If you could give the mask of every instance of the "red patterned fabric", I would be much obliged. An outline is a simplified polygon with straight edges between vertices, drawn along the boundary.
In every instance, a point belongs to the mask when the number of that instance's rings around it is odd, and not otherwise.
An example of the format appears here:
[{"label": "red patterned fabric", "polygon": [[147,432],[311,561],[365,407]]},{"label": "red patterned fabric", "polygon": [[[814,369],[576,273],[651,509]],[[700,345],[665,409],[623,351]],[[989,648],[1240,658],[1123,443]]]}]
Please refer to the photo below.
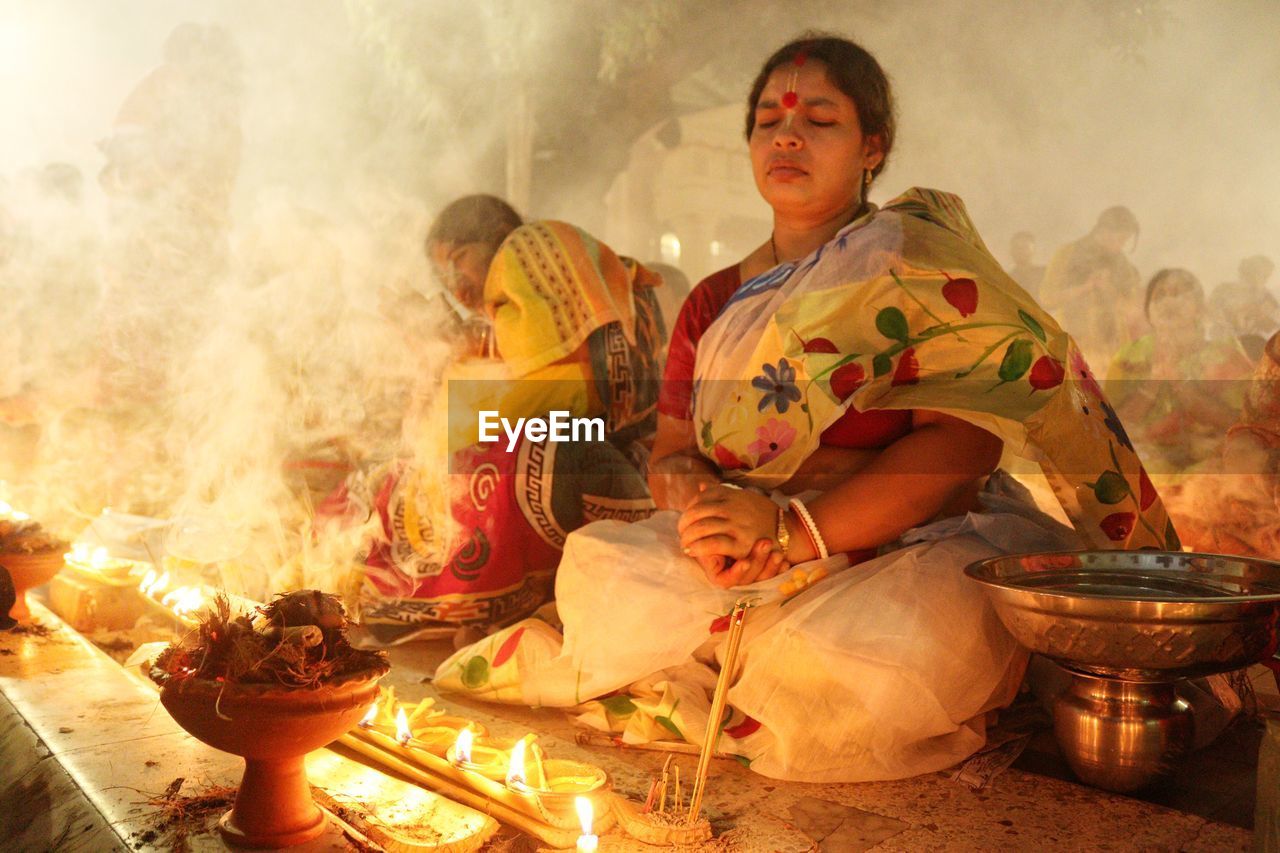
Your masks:
[{"label": "red patterned fabric", "polygon": [[[663,382],[658,401],[658,411],[665,416],[691,421],[693,374],[699,340],[741,284],[739,266],[735,265],[708,276],[693,289],[682,307],[672,332]],[[886,447],[911,430],[911,415],[910,411],[890,410],[859,412],[851,409],[821,434],[822,445],[845,448],[870,449]]]}]

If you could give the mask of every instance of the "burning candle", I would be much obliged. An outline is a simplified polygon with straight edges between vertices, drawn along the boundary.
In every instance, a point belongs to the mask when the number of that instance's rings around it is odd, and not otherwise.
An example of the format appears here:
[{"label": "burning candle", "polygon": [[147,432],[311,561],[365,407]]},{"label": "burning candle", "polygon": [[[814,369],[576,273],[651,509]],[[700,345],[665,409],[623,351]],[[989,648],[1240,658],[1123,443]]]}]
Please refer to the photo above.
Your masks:
[{"label": "burning candle", "polygon": [[360,720],[359,725],[364,728],[371,728],[377,715],[378,707],[376,700],[370,707],[365,716]]},{"label": "burning candle", "polygon": [[489,738],[481,740],[470,723],[468,726],[459,731],[452,746],[447,749],[445,756],[453,766],[466,771],[476,773],[497,782],[502,782],[507,778],[511,744],[509,740]]},{"label": "burning candle", "polygon": [[596,853],[598,846],[598,836],[592,833],[594,816],[592,802],[590,798],[583,796],[578,796],[575,800],[575,806],[581,826],[582,835],[578,837],[576,844],[576,853]]},{"label": "burning candle", "polygon": [[161,601],[162,605],[171,609],[176,616],[183,617],[188,616],[201,608],[204,603],[204,597],[199,587],[191,586],[183,586],[175,589],[164,596]]},{"label": "burning candle", "polygon": [[397,710],[396,719],[396,737],[398,742],[403,746],[407,746],[412,737],[412,733],[403,706]]},{"label": "burning candle", "polygon": [[512,749],[509,767],[506,776],[506,782],[509,787],[522,787],[527,788],[524,761],[526,742],[522,737]]},{"label": "burning candle", "polygon": [[470,729],[463,729],[459,733],[455,746],[455,752],[457,761],[462,764],[470,764],[472,761],[472,753],[473,735]]},{"label": "burning candle", "polygon": [[157,598],[167,588],[170,581],[169,573],[165,571],[161,574],[157,575],[154,570],[148,570],[138,588],[142,594],[151,598]]}]

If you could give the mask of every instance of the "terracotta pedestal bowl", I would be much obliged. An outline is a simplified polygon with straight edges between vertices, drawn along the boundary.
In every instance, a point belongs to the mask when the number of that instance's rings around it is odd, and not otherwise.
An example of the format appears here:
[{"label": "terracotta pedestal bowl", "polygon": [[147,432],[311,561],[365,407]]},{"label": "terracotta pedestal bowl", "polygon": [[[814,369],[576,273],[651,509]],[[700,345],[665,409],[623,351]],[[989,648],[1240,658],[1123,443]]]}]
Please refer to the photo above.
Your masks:
[{"label": "terracotta pedestal bowl", "polygon": [[377,682],[388,669],[382,666],[313,688],[284,689],[273,685],[238,684],[230,685],[199,678],[171,679],[162,688],[161,701],[174,719],[193,736],[216,749],[244,757],[246,767],[233,808],[220,819],[219,830],[228,843],[244,847],[281,848],[303,843],[324,832],[325,816],[313,802],[303,766],[306,754],[337,739],[361,719],[377,697]]},{"label": "terracotta pedestal bowl", "polygon": [[48,583],[64,566],[64,548],[28,553],[0,553],[0,565],[7,569],[12,578],[16,596],[16,601],[9,613],[17,622],[24,623],[30,621],[30,613],[26,600],[26,590]]}]

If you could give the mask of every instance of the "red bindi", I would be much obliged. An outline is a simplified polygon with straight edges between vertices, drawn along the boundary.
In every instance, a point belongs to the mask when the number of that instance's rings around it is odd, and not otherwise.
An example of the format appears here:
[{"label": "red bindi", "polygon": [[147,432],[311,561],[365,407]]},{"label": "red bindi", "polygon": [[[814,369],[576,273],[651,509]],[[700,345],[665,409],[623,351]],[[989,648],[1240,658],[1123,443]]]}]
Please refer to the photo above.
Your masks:
[{"label": "red bindi", "polygon": [[796,56],[794,60],[794,64],[798,67],[802,67],[807,60],[807,54],[801,50]]},{"label": "red bindi", "polygon": [[786,91],[782,97],[781,102],[783,107],[787,109],[792,109],[798,104],[798,97],[795,91]]}]

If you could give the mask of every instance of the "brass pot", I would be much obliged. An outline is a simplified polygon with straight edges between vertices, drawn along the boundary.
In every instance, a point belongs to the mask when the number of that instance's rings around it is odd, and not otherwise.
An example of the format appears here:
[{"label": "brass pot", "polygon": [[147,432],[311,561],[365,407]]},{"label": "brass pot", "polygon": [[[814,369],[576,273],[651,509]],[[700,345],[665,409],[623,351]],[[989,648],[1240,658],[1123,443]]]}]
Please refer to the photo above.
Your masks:
[{"label": "brass pot", "polygon": [[1167,682],[1132,682],[1090,675],[1072,670],[1069,687],[1056,698],[1053,710],[1055,735],[1067,761],[1077,776],[1084,782],[1110,791],[1129,792],[1143,787],[1170,771],[1193,742],[1194,723],[1190,705],[1175,695],[1175,685]]}]

